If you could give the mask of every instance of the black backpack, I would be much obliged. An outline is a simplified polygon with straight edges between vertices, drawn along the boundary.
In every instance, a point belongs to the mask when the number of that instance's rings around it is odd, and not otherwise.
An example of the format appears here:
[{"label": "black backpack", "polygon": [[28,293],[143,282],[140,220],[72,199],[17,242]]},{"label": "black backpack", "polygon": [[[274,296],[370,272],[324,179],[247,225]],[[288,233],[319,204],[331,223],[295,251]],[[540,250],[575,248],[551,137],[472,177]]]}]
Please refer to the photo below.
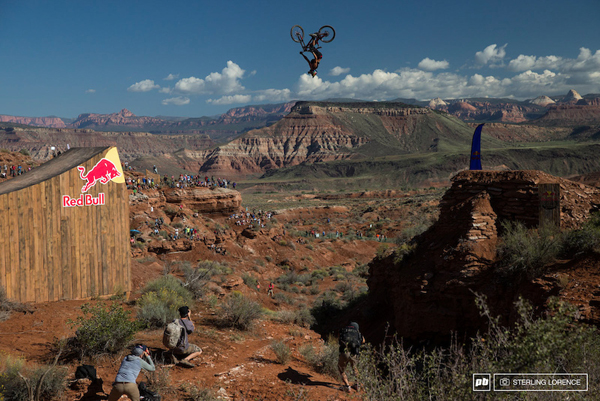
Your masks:
[{"label": "black backpack", "polygon": [[81,365],[76,368],[75,377],[77,379],[89,379],[93,381],[97,380],[97,375],[95,367],[91,365]]},{"label": "black backpack", "polygon": [[140,400],[147,401],[161,401],[161,396],[157,393],[149,390],[147,387],[145,382],[141,382],[138,386],[139,391],[140,395]]},{"label": "black backpack", "polygon": [[341,329],[339,338],[340,352],[344,352],[347,350],[353,355],[358,355],[362,341],[362,336],[356,328],[352,326],[346,326]]}]

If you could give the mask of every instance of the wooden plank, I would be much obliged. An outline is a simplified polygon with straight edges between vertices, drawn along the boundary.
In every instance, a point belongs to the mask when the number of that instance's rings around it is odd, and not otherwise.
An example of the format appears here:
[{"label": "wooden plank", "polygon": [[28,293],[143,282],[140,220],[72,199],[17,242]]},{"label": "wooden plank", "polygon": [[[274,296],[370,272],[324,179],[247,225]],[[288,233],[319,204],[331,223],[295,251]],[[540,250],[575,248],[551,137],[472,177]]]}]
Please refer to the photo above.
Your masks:
[{"label": "wooden plank", "polygon": [[[70,221],[72,218],[72,207],[65,207],[61,209],[61,264],[62,286],[61,290],[63,299],[72,299],[72,281],[70,269]],[[61,175],[61,186],[60,184],[61,193],[67,194],[71,194],[72,192],[70,176],[70,172]]]},{"label": "wooden plank", "polygon": [[10,257],[8,225],[7,223],[8,207],[8,198],[6,194],[0,196],[0,219],[2,219],[0,222],[0,286],[6,291],[7,281],[7,264]]},{"label": "wooden plank", "polygon": [[54,189],[56,179],[52,179],[44,182],[44,193],[45,203],[42,212],[43,213],[45,222],[44,227],[46,241],[45,244],[45,255],[47,268],[45,272],[48,291],[48,300],[53,301],[57,300],[57,295],[55,289],[55,262],[56,264],[55,251],[56,244],[55,241],[55,234],[57,230],[57,226],[55,224],[55,217],[58,212],[54,210],[55,205],[54,200]]},{"label": "wooden plank", "polygon": [[10,283],[7,289],[7,297],[17,300],[20,300],[19,280],[19,245],[18,206],[17,192],[7,194],[8,198],[9,210],[8,217],[10,236],[10,276],[7,282]]},{"label": "wooden plank", "polygon": [[19,253],[18,275],[19,275],[18,283],[19,289],[19,295],[18,299],[22,302],[29,302],[27,291],[28,285],[28,272],[29,274],[28,263],[29,255],[27,251],[29,245],[28,240],[29,236],[29,232],[25,230],[26,226],[26,210],[24,206],[25,198],[22,190],[15,193],[17,198],[18,206],[18,220],[16,223],[18,227]]},{"label": "wooden plank", "polygon": [[[27,205],[27,212],[29,216],[29,229],[31,241],[30,252],[30,265],[31,287],[30,297],[34,302],[38,302],[42,296],[42,288],[41,271],[44,267],[42,261],[40,259],[40,253],[39,249],[40,245],[39,237],[40,233],[40,215],[39,211],[42,210],[42,204],[40,185],[35,185],[28,188],[26,192],[29,194],[29,201]],[[45,291],[44,292],[44,296],[46,296]]]}]

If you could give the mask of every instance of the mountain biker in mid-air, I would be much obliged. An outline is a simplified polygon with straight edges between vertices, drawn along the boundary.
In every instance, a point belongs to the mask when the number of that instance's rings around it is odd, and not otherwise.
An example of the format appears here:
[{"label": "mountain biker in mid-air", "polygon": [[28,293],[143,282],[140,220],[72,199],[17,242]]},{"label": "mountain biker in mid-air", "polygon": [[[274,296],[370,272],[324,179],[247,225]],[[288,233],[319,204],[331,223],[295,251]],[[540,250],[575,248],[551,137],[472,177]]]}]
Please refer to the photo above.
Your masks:
[{"label": "mountain biker in mid-air", "polygon": [[306,47],[313,55],[313,59],[310,60],[305,56],[303,51],[300,52],[309,65],[310,70],[307,72],[314,78],[317,74],[317,69],[322,58],[322,55],[317,48],[319,39],[318,35],[314,33],[310,34],[311,38],[309,42]]}]

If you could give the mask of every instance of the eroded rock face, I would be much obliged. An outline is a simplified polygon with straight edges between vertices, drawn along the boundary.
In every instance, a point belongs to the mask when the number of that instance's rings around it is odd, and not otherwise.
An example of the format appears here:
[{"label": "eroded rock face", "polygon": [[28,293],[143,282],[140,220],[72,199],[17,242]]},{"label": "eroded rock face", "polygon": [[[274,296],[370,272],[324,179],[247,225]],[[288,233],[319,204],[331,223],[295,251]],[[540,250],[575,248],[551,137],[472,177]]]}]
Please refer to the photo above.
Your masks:
[{"label": "eroded rock face", "polygon": [[63,120],[57,117],[23,117],[4,115],[0,115],[0,122],[8,122],[27,125],[48,127],[59,128],[63,128],[66,126]]},{"label": "eroded rock face", "polygon": [[216,213],[224,215],[228,215],[240,211],[242,198],[239,192],[231,189],[219,188],[210,189],[203,187],[198,188],[178,189],[165,189],[163,192],[166,203],[178,205],[185,204],[186,207],[199,213]]},{"label": "eroded rock face", "polygon": [[493,314],[502,316],[507,324],[513,317],[513,305],[519,294],[524,293],[527,298],[545,301],[550,291],[533,282],[514,283],[500,277],[494,269],[498,236],[502,220],[520,221],[531,227],[538,225],[540,205],[539,184],[555,183],[560,186],[561,227],[578,228],[600,204],[600,189],[554,177],[539,171],[464,171],[454,176],[452,186],[446,193],[440,203],[440,219],[422,235],[413,256],[397,268],[393,255],[371,262],[368,282],[370,299],[377,309],[392,305],[393,315],[390,319],[401,336],[419,340],[446,336],[453,332],[472,334],[485,328],[485,321],[480,316],[475,304],[475,292],[486,295]]}]

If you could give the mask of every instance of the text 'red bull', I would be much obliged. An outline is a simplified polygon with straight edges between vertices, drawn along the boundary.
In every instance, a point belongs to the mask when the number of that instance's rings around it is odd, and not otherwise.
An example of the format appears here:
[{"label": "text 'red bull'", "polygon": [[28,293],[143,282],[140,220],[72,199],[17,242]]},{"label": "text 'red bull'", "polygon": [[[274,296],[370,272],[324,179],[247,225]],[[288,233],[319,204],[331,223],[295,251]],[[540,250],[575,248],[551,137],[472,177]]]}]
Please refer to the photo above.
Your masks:
[{"label": "text 'red bull'", "polygon": [[63,195],[62,199],[63,207],[71,207],[88,206],[105,205],[105,194],[100,192],[96,198],[90,194],[83,194],[78,198],[72,198],[67,195]]}]

